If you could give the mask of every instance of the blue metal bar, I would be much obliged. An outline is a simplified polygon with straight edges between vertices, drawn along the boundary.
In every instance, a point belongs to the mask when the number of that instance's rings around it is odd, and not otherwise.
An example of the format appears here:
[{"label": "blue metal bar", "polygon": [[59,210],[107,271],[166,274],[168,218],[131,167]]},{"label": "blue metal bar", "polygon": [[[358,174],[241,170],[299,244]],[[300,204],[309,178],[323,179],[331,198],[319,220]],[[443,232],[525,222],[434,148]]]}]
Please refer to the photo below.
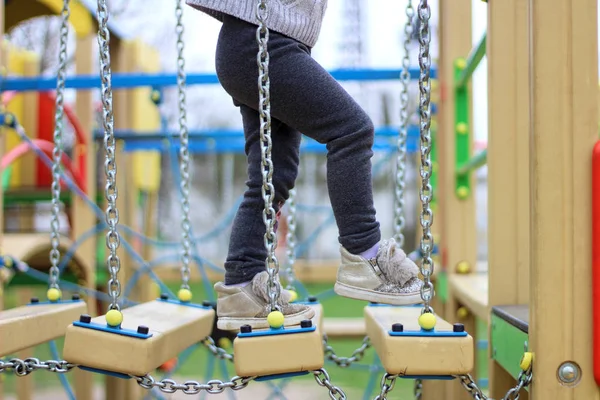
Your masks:
[{"label": "blue metal bar", "polygon": [[[116,73],[112,75],[112,88],[117,89],[124,89],[149,86],[157,88],[177,85],[177,74],[163,74]],[[401,69],[339,69],[330,71],[331,75],[338,81],[366,81],[399,80]],[[45,91],[56,90],[56,77],[9,77],[0,80],[0,91]],[[83,90],[88,89],[98,89],[102,86],[98,75],[81,75],[67,78],[65,85],[66,88]],[[187,86],[196,85],[219,84],[216,74],[203,73],[187,74],[186,80]],[[414,68],[410,70],[411,79],[419,79],[419,70]],[[432,69],[431,74],[434,80],[436,75],[436,70]]]},{"label": "blue metal bar", "polygon": [[[135,142],[139,142],[152,141],[156,140],[161,142],[165,139],[179,141],[179,132],[175,131],[140,131],[123,129],[114,131],[115,139],[124,141],[128,143]],[[195,139],[197,140],[202,139],[206,140],[211,139],[219,140],[220,139],[244,139],[244,134],[242,130],[236,129],[208,129],[204,130],[193,130],[189,131],[189,136],[190,140]],[[398,128],[389,126],[376,128],[375,133],[376,137],[387,137],[396,138],[398,135]],[[419,138],[419,128],[415,125],[410,125],[408,131],[409,140],[415,140]],[[94,133],[94,140],[103,140],[103,130],[96,130]]]}]

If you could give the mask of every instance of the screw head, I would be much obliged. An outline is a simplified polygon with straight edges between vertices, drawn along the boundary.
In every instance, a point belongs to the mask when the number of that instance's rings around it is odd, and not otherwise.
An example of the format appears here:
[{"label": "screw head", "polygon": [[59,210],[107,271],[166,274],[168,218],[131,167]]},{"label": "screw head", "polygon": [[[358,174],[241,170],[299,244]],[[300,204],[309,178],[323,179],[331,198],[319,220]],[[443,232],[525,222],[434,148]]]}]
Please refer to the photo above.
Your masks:
[{"label": "screw head", "polygon": [[308,298],[308,302],[314,303],[318,301],[317,297],[315,296],[309,296]]},{"label": "screw head", "polygon": [[251,333],[252,331],[252,327],[249,325],[242,325],[240,328],[240,332],[243,333]]},{"label": "screw head", "polygon": [[160,299],[163,300],[168,300],[168,295],[164,293],[163,292],[160,296]]},{"label": "screw head", "polygon": [[558,378],[561,383],[566,385],[570,385],[574,384],[579,381],[581,375],[581,371],[578,365],[572,362],[565,362],[559,366],[558,373]]},{"label": "screw head", "polygon": [[457,323],[453,325],[453,332],[459,333],[460,332],[465,332],[465,328],[463,324]]},{"label": "screw head", "polygon": [[82,314],[84,315],[80,315],[80,317],[79,321],[82,323],[91,323],[91,316],[86,314]]},{"label": "screw head", "polygon": [[138,326],[137,331],[137,333],[141,334],[146,335],[149,333],[149,327],[145,326]]},{"label": "screw head", "polygon": [[72,300],[76,301],[80,300],[80,296],[79,294],[75,294],[72,296]]},{"label": "screw head", "polygon": [[30,300],[30,301],[32,304],[36,304],[39,303],[39,298],[35,297],[32,297]]},{"label": "screw head", "polygon": [[403,324],[399,323],[394,323],[392,326],[392,332],[403,332]]},{"label": "screw head", "polygon": [[202,306],[205,307],[212,307],[212,305],[210,301],[206,300],[202,301]]},{"label": "screw head", "polygon": [[312,326],[312,321],[310,320],[304,320],[302,321],[301,322],[301,328],[311,328]]}]

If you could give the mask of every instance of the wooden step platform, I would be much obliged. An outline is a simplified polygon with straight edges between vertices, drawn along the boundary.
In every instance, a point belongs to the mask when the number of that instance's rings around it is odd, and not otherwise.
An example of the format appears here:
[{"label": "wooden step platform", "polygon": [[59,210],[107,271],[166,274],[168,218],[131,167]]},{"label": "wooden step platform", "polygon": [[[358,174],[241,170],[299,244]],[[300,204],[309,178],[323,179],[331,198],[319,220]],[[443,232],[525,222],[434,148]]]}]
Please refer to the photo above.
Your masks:
[{"label": "wooden step platform", "polygon": [[81,300],[73,300],[54,303],[46,302],[27,305],[11,309],[0,311],[0,356],[5,356],[20,350],[26,349],[60,337],[64,335],[69,325],[82,314],[87,313],[87,307],[85,302]]},{"label": "wooden step platform", "polygon": [[[438,317],[436,326],[434,331],[423,331],[418,324],[418,319],[421,313],[421,307],[401,307],[378,305],[370,305],[365,308],[365,318],[367,333],[371,340],[373,346],[377,352],[386,371],[391,374],[414,377],[445,377],[470,373],[474,366],[474,346],[473,339],[467,332],[454,332],[454,326]],[[393,332],[392,326],[399,323],[403,325],[403,332]]]},{"label": "wooden step platform", "polygon": [[264,329],[254,330],[249,333],[240,333],[234,340],[235,371],[238,376],[250,376],[267,377],[280,376],[286,374],[300,374],[321,368],[324,364],[323,341],[323,332],[321,326],[323,319],[323,310],[320,303],[308,303],[315,311],[315,315],[311,320],[311,326],[303,328],[299,326],[287,327],[283,329]]},{"label": "wooden step platform", "polygon": [[487,321],[489,317],[488,292],[488,276],[487,272],[476,272],[468,274],[453,274],[449,275],[448,280],[449,290],[459,303],[471,311],[474,315],[483,320]]},{"label": "wooden step platform", "polygon": [[[64,359],[83,368],[118,374],[140,376],[151,372],[167,361],[172,359],[185,349],[199,342],[211,333],[215,316],[213,308],[191,304],[182,304],[178,301],[160,299],[121,310],[124,318],[120,329],[107,328],[105,316],[95,317],[89,322],[76,321],[67,328],[63,354]],[[148,333],[143,328],[139,330],[138,327],[148,327]]]},{"label": "wooden step platform", "polygon": [[507,322],[509,324],[517,328],[523,332],[528,334],[529,322],[529,305],[506,305],[504,306],[496,306],[492,308],[492,313],[496,316]]}]

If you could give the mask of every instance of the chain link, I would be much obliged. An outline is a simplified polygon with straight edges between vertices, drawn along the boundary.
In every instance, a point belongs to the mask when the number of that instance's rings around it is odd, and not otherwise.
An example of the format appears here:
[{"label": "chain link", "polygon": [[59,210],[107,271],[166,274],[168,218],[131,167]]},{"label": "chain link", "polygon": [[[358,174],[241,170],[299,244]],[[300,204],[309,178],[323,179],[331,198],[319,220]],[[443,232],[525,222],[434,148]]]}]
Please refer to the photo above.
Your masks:
[{"label": "chain link", "polygon": [[233,362],[234,360],[234,355],[229,353],[222,348],[216,345],[213,339],[209,336],[202,340],[202,343],[216,358]]},{"label": "chain link", "polygon": [[287,283],[286,290],[295,290],[295,280],[294,267],[296,259],[296,227],[297,229],[296,218],[297,211],[296,202],[296,190],[292,188],[289,192],[288,205],[288,209],[289,213],[287,217],[287,224],[288,230],[286,235],[287,255],[286,279]]},{"label": "chain link", "polygon": [[267,256],[265,263],[268,274],[267,292],[269,299],[271,311],[279,310],[278,300],[281,292],[281,287],[277,284],[278,278],[279,264],[275,252],[277,243],[274,228],[276,217],[273,205],[275,190],[272,182],[273,166],[271,155],[272,148],[271,131],[270,98],[269,57],[268,50],[269,30],[266,23],[268,16],[267,0],[259,0],[256,9],[256,14],[259,24],[256,33],[256,38],[259,48],[257,56],[257,61],[259,72],[258,82],[259,98],[260,130],[262,169],[263,184],[262,189],[262,195],[264,202],[263,219],[266,229],[264,240]]},{"label": "chain link", "polygon": [[403,248],[405,241],[404,232],[405,220],[404,199],[407,151],[406,147],[407,143],[408,129],[409,120],[408,111],[409,100],[408,95],[408,90],[410,79],[410,42],[413,32],[412,20],[414,16],[414,9],[412,4],[412,0],[409,0],[406,8],[406,21],[404,29],[405,36],[404,45],[404,55],[402,63],[401,81],[402,85],[401,98],[400,127],[397,145],[398,150],[396,162],[396,177],[394,219],[394,237],[399,246]]},{"label": "chain link", "polygon": [[321,369],[312,371],[313,374],[316,381],[320,386],[325,387],[329,390],[329,398],[333,400],[346,400],[347,398],[345,392],[340,388],[332,384],[330,377],[326,370],[322,367]]},{"label": "chain link", "polygon": [[63,155],[63,141],[62,143],[64,128],[64,100],[65,84],[67,65],[67,45],[69,29],[70,7],[69,0],[64,0],[61,15],[59,54],[59,62],[57,76],[57,83],[55,105],[55,118],[53,158],[52,167],[52,183],[51,187],[52,195],[51,238],[51,248],[49,256],[50,263],[49,278],[49,287],[59,289],[59,268],[60,252],[59,248],[60,244],[60,226],[59,222],[61,186],[60,177],[61,163]]},{"label": "chain link", "polygon": [[180,384],[171,379],[164,379],[157,381],[149,374],[144,376],[132,376],[142,388],[150,390],[158,388],[161,392],[171,394],[179,391],[191,395],[198,394],[204,391],[210,394],[219,394],[225,391],[225,389],[230,389],[235,391],[243,389],[248,386],[249,382],[255,379],[255,377],[243,377],[235,376],[229,381],[211,380],[206,383],[202,383],[191,380],[186,381]]},{"label": "chain link", "polygon": [[328,344],[328,339],[326,335],[324,335],[323,338],[324,354],[327,359],[333,362],[337,365],[342,368],[350,367],[353,363],[361,361],[363,359],[367,349],[371,348],[370,340],[367,335],[363,340],[362,345],[353,351],[351,357],[341,357],[336,354],[334,348]]},{"label": "chain link", "polygon": [[420,379],[415,379],[414,384],[414,399],[416,400],[420,400],[422,399],[423,391],[422,393],[423,387],[422,380]]},{"label": "chain link", "polygon": [[111,77],[110,42],[110,33],[108,27],[109,13],[107,7],[106,0],[97,0],[97,20],[99,21],[98,38],[100,54],[100,73],[102,85],[101,96],[103,110],[102,117],[104,132],[105,170],[106,179],[105,194],[107,200],[106,219],[108,226],[108,231],[106,235],[106,243],[110,253],[107,258],[107,266],[110,276],[108,283],[108,289],[111,302],[109,306],[109,310],[121,310],[118,302],[121,291],[121,286],[118,276],[120,269],[120,261],[117,251],[120,245],[120,236],[117,229],[119,215],[116,203],[118,194],[116,181],[117,167],[115,156],[116,147],[114,132],[113,102]]},{"label": "chain link", "polygon": [[184,50],[184,44],[183,10],[181,0],[177,0],[176,5],[176,12],[177,22],[176,26],[177,40],[177,77],[179,120],[180,146],[180,168],[181,180],[180,187],[182,195],[181,202],[182,222],[181,220],[182,234],[182,245],[181,288],[189,290],[190,268],[191,229],[189,196],[190,194],[190,168],[189,139],[187,123],[186,106],[186,97],[185,88],[186,80]]},{"label": "chain link", "polygon": [[41,361],[36,358],[29,358],[23,359],[14,358],[7,361],[0,360],[0,373],[12,372],[19,377],[24,377],[37,370],[46,370],[55,373],[66,373],[77,366],[69,363],[63,360],[59,361],[53,360]]},{"label": "chain link", "polygon": [[394,373],[394,375],[386,373],[383,376],[381,380],[381,389],[380,394],[376,396],[374,400],[386,400],[388,395],[393,389],[395,385],[398,375]]},{"label": "chain link", "polygon": [[[530,368],[527,370],[521,370],[517,378],[517,384],[506,393],[502,398],[502,400],[516,400],[520,399],[520,394],[521,390],[527,387],[531,384],[533,378],[532,369]],[[485,395],[472,378],[471,375],[454,376],[459,379],[461,384],[474,400],[493,400]]]},{"label": "chain link", "polygon": [[420,221],[422,228],[422,234],[420,245],[422,256],[420,270],[424,283],[421,289],[421,297],[424,303],[423,312],[434,312],[430,304],[434,291],[431,279],[434,269],[434,263],[431,255],[434,244],[433,236],[431,232],[431,225],[433,221],[433,214],[430,204],[432,197],[432,188],[430,181],[432,170],[430,155],[432,142],[430,130],[431,120],[430,103],[431,93],[430,72],[431,60],[429,51],[431,39],[429,25],[431,13],[428,0],[421,0],[417,9],[420,23],[419,32],[419,59],[420,73],[419,84],[420,100],[419,104],[420,122],[420,151],[421,157],[420,174],[422,182],[420,192],[420,198],[422,205]]}]

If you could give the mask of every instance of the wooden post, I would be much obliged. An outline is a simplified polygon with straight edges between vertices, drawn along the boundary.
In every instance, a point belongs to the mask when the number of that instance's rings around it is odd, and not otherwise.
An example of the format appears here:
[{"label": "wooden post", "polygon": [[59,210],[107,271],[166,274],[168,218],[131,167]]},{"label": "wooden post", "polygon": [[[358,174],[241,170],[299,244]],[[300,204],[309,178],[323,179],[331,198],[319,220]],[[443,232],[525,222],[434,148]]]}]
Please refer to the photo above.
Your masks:
[{"label": "wooden post", "polygon": [[[438,65],[438,75],[442,93],[439,105],[439,128],[437,132],[437,152],[439,163],[437,196],[442,219],[434,219],[441,227],[440,259],[449,275],[454,273],[457,265],[461,262],[467,262],[474,269],[476,265],[476,243],[475,202],[472,194],[465,199],[459,199],[455,190],[455,150],[455,124],[454,75],[455,62],[458,58],[467,56],[472,47],[471,10],[471,0],[439,1],[439,27],[440,59]],[[439,399],[460,400],[470,398],[456,380],[445,384],[436,383],[431,390],[426,385],[424,393],[427,399]],[[449,287],[448,293],[449,299],[445,309],[445,316],[451,321],[457,317],[457,302],[452,300],[452,294]]]},{"label": "wooden post", "polygon": [[[74,151],[74,160],[78,157],[81,152],[87,152],[85,180],[87,184],[87,195],[94,203],[96,198],[96,153],[93,135],[94,121],[93,93],[89,91],[77,91],[76,114],[87,135],[88,147],[76,147]],[[96,216],[85,201],[74,193],[70,212],[72,225],[71,234],[73,242],[95,226],[97,222]],[[92,34],[77,37],[76,56],[76,74],[81,75],[89,75],[93,73],[93,62],[92,51],[94,42],[97,38]],[[94,235],[79,246],[78,256],[85,260],[85,265],[93,266],[90,271],[86,271],[86,288],[96,290],[96,244],[97,236]],[[87,400],[92,398],[93,374],[77,369],[74,384],[77,399]],[[88,298],[87,305],[89,314],[93,316],[97,315],[97,302],[95,298]]]},{"label": "wooden post", "polygon": [[[591,233],[591,154],[597,137],[598,107],[597,85],[598,75],[597,0],[529,0],[531,51],[531,147],[530,171],[531,175],[531,295],[529,332],[530,346],[534,354],[534,381],[531,393],[534,400],[560,400],[599,399],[600,394],[594,380],[591,345],[592,341]],[[576,386],[561,384],[558,374],[561,365],[569,360],[581,368],[580,379]]]},{"label": "wooden post", "polygon": [[[528,21],[527,12],[527,0],[507,0],[502,2],[494,1],[488,3],[488,36],[487,40],[488,68],[488,106],[489,124],[488,153],[488,258],[489,306],[527,304],[529,299],[529,124],[529,46],[527,38]],[[514,378],[490,358],[489,367],[490,397],[501,398],[515,383]]]}]

